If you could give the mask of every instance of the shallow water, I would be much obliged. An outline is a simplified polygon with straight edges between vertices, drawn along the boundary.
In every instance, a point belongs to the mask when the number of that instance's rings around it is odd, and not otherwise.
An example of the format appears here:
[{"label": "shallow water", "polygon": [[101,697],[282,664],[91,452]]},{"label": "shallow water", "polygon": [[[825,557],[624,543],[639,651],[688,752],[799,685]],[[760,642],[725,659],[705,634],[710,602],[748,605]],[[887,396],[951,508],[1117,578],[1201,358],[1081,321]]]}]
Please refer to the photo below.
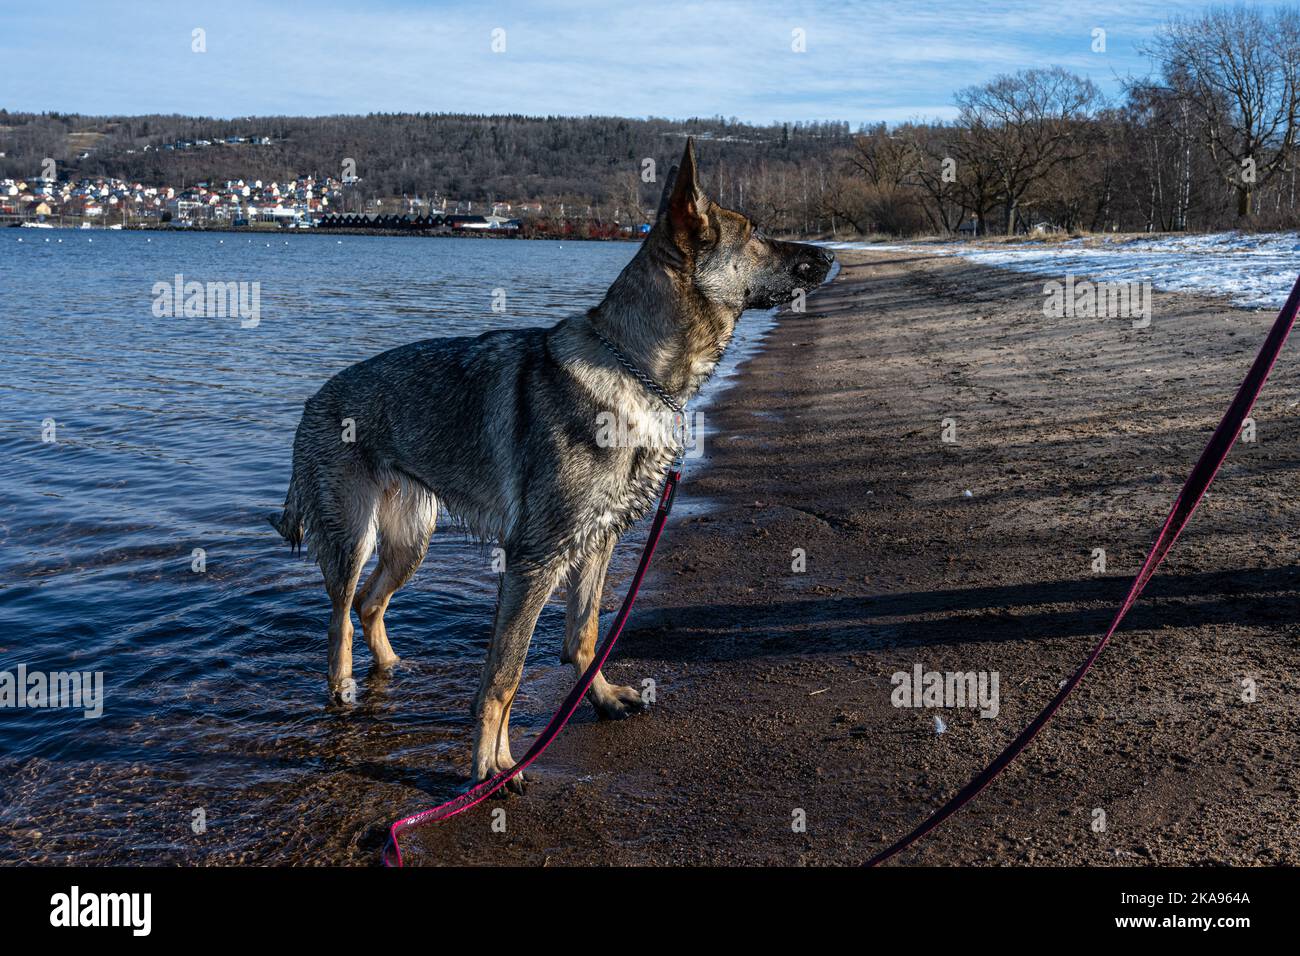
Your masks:
[{"label": "shallow water", "polygon": [[[420,338],[544,324],[593,304],[637,249],[634,244],[278,235],[253,239],[239,235],[0,229],[0,295],[6,354],[0,372],[0,670],[102,672],[103,716],[87,719],[81,710],[0,707],[0,861],[151,862],[371,862],[396,792],[441,800],[461,784],[468,759],[468,706],[490,626],[496,579],[483,552],[454,532],[437,532],[425,566],[394,600],[386,621],[402,663],[390,679],[362,681],[357,707],[328,707],[324,692],[326,602],[315,565],[289,554],[264,518],[280,508],[289,473],[292,437],[303,401],[337,370],[387,348]],[[260,283],[260,321],[246,329],[237,318],[156,317],[154,284],[185,280]],[[529,658],[554,671],[563,610],[553,603],[543,614]],[[515,709],[516,727],[540,726],[549,698],[532,708],[527,684]],[[357,677],[362,680],[370,658],[357,636]],[[750,340],[765,327],[761,316],[741,323]],[[492,311],[494,290],[505,290],[505,312]],[[203,549],[204,568],[194,570],[195,549]]]}]

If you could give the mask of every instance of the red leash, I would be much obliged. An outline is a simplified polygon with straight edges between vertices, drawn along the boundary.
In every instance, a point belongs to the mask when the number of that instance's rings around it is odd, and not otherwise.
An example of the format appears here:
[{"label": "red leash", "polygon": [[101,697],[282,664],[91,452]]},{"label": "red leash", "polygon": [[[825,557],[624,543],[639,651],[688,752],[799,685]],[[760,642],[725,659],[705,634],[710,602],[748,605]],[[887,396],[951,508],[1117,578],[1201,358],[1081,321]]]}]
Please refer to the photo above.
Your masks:
[{"label": "red leash", "polygon": [[562,730],[582,700],[594,678],[605,662],[620,636],[633,605],[670,512],[681,475],[681,465],[675,461],[668,472],[655,516],[637,568],[622,605],[592,662],[525,755],[512,767],[478,784],[456,797],[440,805],[401,819],[392,824],[388,843],[383,853],[384,865],[401,867],[403,863],[398,839],[402,832],[425,823],[444,820],[457,815],[475,806],[494,793],[541,756]]},{"label": "red leash", "polygon": [[1218,472],[1237,437],[1276,361],[1300,310],[1300,283],[1298,279],[1239,390],[1175,501],[1168,517],[1107,631],[1084,662],[1044,709],[991,763],[945,804],[909,833],[868,861],[865,866],[876,866],[911,846],[972,800],[1015,759],[1044,727],[1091,668],[1189,521]]}]

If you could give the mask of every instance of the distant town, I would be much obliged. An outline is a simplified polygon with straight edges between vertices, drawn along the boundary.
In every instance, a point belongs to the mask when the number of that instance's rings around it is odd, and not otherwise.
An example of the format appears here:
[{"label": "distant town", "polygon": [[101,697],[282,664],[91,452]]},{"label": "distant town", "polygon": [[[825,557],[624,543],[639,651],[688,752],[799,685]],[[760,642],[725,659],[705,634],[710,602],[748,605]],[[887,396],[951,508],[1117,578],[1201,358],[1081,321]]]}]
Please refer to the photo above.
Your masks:
[{"label": "distant town", "polygon": [[[300,177],[281,182],[257,179],[156,186],[106,176],[60,181],[52,172],[25,179],[0,178],[0,224],[14,226],[66,226],[87,228],[310,229],[399,232],[426,234],[554,235],[593,238],[630,238],[648,231],[648,209],[627,217],[630,222],[602,222],[560,203],[550,211],[541,202],[478,202],[438,196],[363,197],[357,188],[362,181],[356,177]],[[146,145],[142,151],[198,150],[228,144],[270,145],[270,138],[249,136],[220,140],[182,140],[156,147]]]},{"label": "distant town", "polygon": [[330,176],[319,180],[309,176],[283,182],[235,179],[216,184],[204,182],[185,187],[144,185],[110,177],[86,178],[71,183],[45,179],[0,179],[0,224],[15,226],[64,226],[88,228],[311,229],[432,234],[473,233],[523,237],[630,238],[649,232],[647,222],[604,222],[568,213],[562,204],[550,212],[539,202],[485,204],[445,198],[399,197],[388,199],[364,199],[348,197],[348,183]]}]

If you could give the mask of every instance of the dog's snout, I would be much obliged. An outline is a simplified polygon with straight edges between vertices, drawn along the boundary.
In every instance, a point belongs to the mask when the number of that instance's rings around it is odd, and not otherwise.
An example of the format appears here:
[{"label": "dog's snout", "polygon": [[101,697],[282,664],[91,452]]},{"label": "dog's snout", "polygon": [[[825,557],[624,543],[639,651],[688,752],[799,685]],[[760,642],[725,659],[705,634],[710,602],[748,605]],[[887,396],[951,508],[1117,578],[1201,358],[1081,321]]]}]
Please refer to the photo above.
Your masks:
[{"label": "dog's snout", "polygon": [[824,277],[835,257],[833,253],[823,248],[809,246],[804,248],[804,254],[796,268],[796,272],[802,276],[808,276],[818,272]]}]

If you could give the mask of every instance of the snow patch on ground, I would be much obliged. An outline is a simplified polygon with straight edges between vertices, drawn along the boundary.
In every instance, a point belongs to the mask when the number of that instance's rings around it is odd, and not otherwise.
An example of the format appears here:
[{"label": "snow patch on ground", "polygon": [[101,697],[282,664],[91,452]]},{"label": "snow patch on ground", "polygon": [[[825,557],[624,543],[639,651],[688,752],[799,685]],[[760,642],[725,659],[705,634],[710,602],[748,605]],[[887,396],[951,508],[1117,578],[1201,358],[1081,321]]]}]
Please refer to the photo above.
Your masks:
[{"label": "snow patch on ground", "polygon": [[983,245],[972,243],[904,243],[834,242],[822,244],[831,249],[858,249],[957,256],[981,264],[1062,278],[1067,275],[1107,282],[1150,282],[1155,289],[1223,296],[1239,307],[1277,309],[1284,303],[1300,271],[1300,233],[1249,234],[1229,232],[1144,239],[1116,238],[1094,240],[1074,239],[1053,243],[1028,241],[1014,244]]}]

